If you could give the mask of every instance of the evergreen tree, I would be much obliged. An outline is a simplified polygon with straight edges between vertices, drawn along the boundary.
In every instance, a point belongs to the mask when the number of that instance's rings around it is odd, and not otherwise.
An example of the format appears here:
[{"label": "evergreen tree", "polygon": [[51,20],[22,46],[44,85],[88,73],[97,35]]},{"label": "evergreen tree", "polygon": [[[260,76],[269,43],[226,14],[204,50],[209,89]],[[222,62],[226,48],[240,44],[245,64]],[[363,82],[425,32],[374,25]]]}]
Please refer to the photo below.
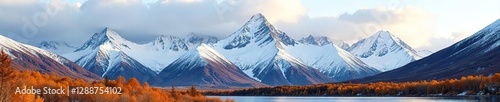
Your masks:
[{"label": "evergreen tree", "polygon": [[174,97],[176,97],[176,94],[174,86],[171,86],[171,95]]},{"label": "evergreen tree", "polygon": [[107,86],[109,85],[109,76],[107,75],[105,75],[105,84],[104,82],[105,86]]},{"label": "evergreen tree", "polygon": [[192,96],[197,96],[197,92],[195,87],[196,86],[192,85],[188,93]]}]

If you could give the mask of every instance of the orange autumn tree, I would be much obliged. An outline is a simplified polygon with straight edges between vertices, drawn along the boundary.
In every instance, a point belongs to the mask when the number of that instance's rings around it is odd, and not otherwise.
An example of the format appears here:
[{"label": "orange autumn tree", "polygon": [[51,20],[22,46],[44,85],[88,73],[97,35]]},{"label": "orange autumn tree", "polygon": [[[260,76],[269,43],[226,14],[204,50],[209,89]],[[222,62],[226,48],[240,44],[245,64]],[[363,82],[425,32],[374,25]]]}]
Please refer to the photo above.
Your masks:
[{"label": "orange autumn tree", "polygon": [[14,69],[11,66],[11,60],[6,53],[2,50],[1,52],[0,59],[0,96],[0,102],[5,102],[9,100],[11,95],[11,82],[16,76]]}]

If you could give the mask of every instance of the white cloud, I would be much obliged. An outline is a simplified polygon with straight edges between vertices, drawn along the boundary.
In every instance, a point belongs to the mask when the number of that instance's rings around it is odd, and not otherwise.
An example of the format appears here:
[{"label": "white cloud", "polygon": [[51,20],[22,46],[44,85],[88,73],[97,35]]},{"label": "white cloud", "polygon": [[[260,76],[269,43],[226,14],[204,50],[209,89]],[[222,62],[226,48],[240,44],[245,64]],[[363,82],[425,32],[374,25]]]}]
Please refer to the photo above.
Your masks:
[{"label": "white cloud", "polygon": [[38,2],[38,0],[0,0],[0,5],[23,5],[30,4]]},{"label": "white cloud", "polygon": [[244,0],[238,0],[242,2],[241,5],[237,6],[234,7],[235,11],[240,15],[245,16],[250,16],[257,13],[261,13],[265,15],[271,23],[274,23],[279,21],[284,22],[290,22],[292,23],[297,21],[300,17],[305,15],[306,13],[306,9],[302,4],[300,0],[248,0],[242,1]]},{"label": "white cloud", "polygon": [[388,30],[393,34],[400,38],[413,47],[417,48],[425,46],[429,44],[429,41],[433,35],[433,28],[432,15],[418,8],[407,7],[405,8],[392,10],[380,8],[370,9],[361,9],[353,13],[345,13],[335,17],[331,17],[313,18],[305,17],[300,20],[299,23],[294,24],[281,22],[277,24],[283,30],[289,32],[289,34],[295,37],[305,37],[302,35],[308,34],[328,36],[333,39],[347,41],[345,42],[353,43],[358,40],[369,36],[380,30]]}]

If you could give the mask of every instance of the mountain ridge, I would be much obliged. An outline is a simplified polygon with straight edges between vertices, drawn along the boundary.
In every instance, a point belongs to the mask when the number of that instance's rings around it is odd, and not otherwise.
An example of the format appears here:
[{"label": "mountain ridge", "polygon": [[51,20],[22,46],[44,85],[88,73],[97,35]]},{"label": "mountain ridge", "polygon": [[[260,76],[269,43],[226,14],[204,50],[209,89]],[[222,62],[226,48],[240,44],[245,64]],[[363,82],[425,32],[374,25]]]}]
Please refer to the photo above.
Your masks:
[{"label": "mountain ridge", "polygon": [[[201,44],[201,45],[185,54],[175,61],[170,65],[159,73],[157,79],[154,81],[152,81],[154,85],[163,86],[168,86],[172,85],[179,86],[187,86],[195,84],[198,86],[209,87],[223,87],[227,88],[234,87],[251,87],[266,86],[268,85],[261,84],[255,80],[249,77],[245,74],[236,66],[209,46],[205,44]],[[178,67],[180,66],[186,66],[184,67]]]},{"label": "mountain ridge", "polygon": [[9,38],[0,35],[0,50],[4,50],[9,56],[12,60],[12,68],[19,70],[33,70],[38,71],[42,73],[54,73],[57,75],[62,75],[89,80],[96,80],[102,78],[90,72],[81,67],[69,60],[61,56],[39,48],[21,43],[15,41]]},{"label": "mountain ridge", "polygon": [[379,31],[367,38],[360,40],[352,45],[348,50],[352,54],[356,56],[362,60],[369,65],[378,69],[382,71],[389,71],[407,64],[413,61],[420,59],[421,57],[415,50],[405,43],[400,39],[396,37],[387,31]]},{"label": "mountain ridge", "polygon": [[[408,64],[400,68],[373,76],[353,81],[364,82],[389,81],[406,81],[440,79],[458,78],[467,75],[476,75],[480,74],[485,75],[489,75],[495,72],[500,72],[499,68],[498,59],[496,57],[500,55],[500,47],[496,44],[500,44],[500,19],[499,19],[472,35],[450,46],[424,58]],[[400,74],[405,71],[405,74]]]}]

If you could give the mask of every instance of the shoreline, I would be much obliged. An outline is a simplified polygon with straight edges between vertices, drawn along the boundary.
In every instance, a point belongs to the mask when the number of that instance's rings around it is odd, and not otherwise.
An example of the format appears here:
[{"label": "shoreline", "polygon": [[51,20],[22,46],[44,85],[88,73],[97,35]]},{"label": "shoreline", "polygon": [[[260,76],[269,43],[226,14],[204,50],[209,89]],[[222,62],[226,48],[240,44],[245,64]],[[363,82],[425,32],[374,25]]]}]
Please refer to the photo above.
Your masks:
[{"label": "shoreline", "polygon": [[[231,97],[361,97],[359,98],[366,97],[386,97],[390,98],[399,97],[500,97],[500,95],[466,95],[464,96],[228,96]],[[206,97],[227,97],[225,96],[209,95],[203,95]]]}]

